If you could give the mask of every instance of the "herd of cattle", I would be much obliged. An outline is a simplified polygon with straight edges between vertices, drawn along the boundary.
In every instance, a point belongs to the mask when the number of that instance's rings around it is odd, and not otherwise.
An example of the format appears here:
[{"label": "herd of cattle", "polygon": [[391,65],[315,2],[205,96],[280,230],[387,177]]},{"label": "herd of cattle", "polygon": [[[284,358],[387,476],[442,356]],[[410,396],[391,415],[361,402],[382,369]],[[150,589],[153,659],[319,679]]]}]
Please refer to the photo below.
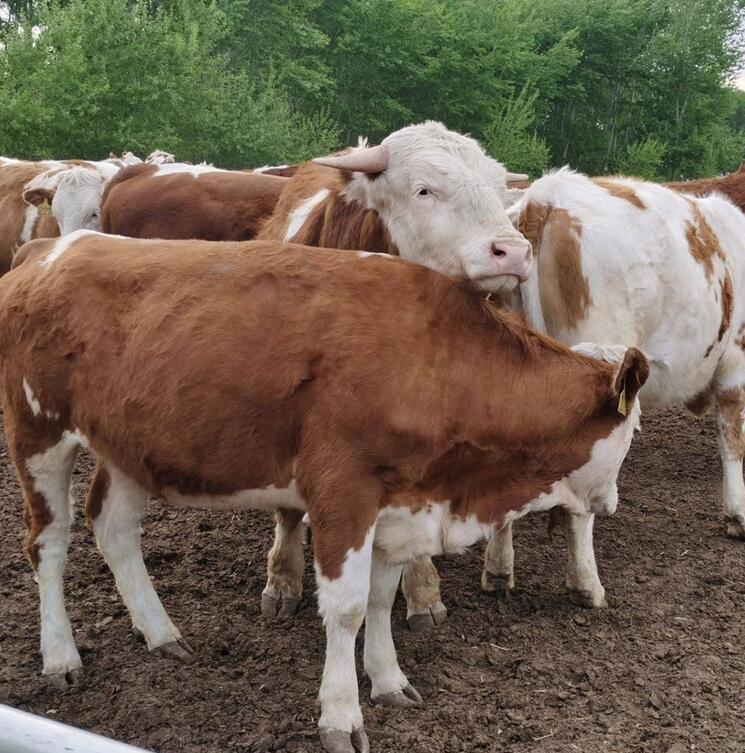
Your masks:
[{"label": "herd of cattle", "polygon": [[152,651],[188,660],[192,651],[166,613],[147,574],[140,547],[140,519],[151,497],[176,506],[274,510],[277,522],[261,609],[269,617],[294,614],[302,596],[304,523],[312,528],[319,608],[328,635],[319,724],[322,744],[328,753],[368,752],[354,660],[355,635],[365,621],[364,664],[376,703],[405,707],[423,700],[398,666],[389,616],[400,581],[407,602],[409,626],[418,630],[445,620],[438,573],[429,558],[489,538],[482,579],[485,590],[514,587],[511,522],[531,511],[561,508],[568,513],[567,589],[584,606],[605,605],[591,540],[595,514],[613,514],[617,504],[616,477],[644,409],[676,405],[717,412],[723,471],[723,497],[728,535],[745,539],[745,426],[745,216],[745,171],[713,181],[660,185],[626,177],[590,178],[564,167],[530,184],[487,156],[475,140],[429,122],[395,131],[376,147],[361,145],[302,165],[241,172],[173,162],[172,156],[32,163],[0,157],[0,266],[0,319],[0,373],[7,444],[23,490],[28,552],[40,588],[43,671],[58,688],[73,683],[82,666],[65,606],[63,582],[73,511],[68,494],[77,449],[90,449],[98,462],[86,503],[87,518],[133,621]]}]

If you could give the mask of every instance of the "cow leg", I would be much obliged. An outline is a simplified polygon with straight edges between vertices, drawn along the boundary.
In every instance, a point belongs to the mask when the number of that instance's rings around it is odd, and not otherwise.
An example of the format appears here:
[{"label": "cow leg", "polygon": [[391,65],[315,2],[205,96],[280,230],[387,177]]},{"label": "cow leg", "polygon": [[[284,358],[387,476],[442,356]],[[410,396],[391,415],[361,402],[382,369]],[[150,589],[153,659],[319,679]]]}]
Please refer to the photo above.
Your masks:
[{"label": "cow leg", "polygon": [[[359,550],[348,550],[339,576],[332,579],[323,576],[317,553],[315,566],[318,585],[318,602],[326,633],[326,656],[319,696],[321,707],[319,728],[322,745],[328,753],[369,753],[369,746],[359,703],[358,686],[355,663],[355,639],[366,613],[371,580],[373,525]],[[328,535],[313,524],[314,548],[318,553]]]},{"label": "cow leg", "polygon": [[582,606],[593,608],[606,607],[605,590],[600,580],[595,559],[593,544],[593,528],[595,515],[591,513],[575,514],[571,512],[568,516],[567,533],[568,563],[567,567],[566,586],[570,594],[572,601]]},{"label": "cow leg", "polygon": [[305,565],[303,547],[304,525],[302,521],[303,513],[296,510],[280,509],[275,512],[276,521],[274,542],[267,559],[267,582],[261,598],[261,609],[263,616],[271,618],[293,616],[298,610],[302,596],[302,579]]},{"label": "cow leg", "polygon": [[71,474],[78,447],[77,442],[68,437],[62,437],[53,446],[33,454],[21,453],[10,443],[19,473],[25,501],[24,516],[27,528],[27,553],[37,576],[40,598],[41,634],[41,650],[43,661],[43,672],[56,687],[64,689],[77,680],[82,668],[82,663],[75,644],[64,598],[63,577],[70,540],[70,529],[73,513],[70,485]]},{"label": "cow leg", "polygon": [[424,556],[406,563],[403,568],[402,590],[407,603],[407,624],[412,631],[419,632],[444,623],[447,617],[447,611],[441,599],[440,588],[440,577],[430,557]]},{"label": "cow leg", "polygon": [[391,630],[391,612],[402,571],[401,566],[389,564],[378,551],[373,550],[371,580],[365,621],[364,668],[372,683],[371,698],[375,703],[397,707],[408,707],[422,702],[421,696],[411,685],[406,676],[399,667]]},{"label": "cow leg", "polygon": [[187,662],[194,653],[169,618],[157,595],[147,572],[142,555],[140,522],[149,498],[149,494],[130,478],[111,465],[104,465],[99,461],[90,490],[87,505],[88,516],[99,548],[114,576],[118,590],[130,614],[134,629],[143,636],[150,650],[160,655],[172,656]]},{"label": "cow leg", "polygon": [[512,521],[508,521],[501,529],[495,529],[491,539],[486,548],[481,581],[482,589],[487,592],[505,593],[514,589],[514,554],[512,534]]},{"label": "cow leg", "polygon": [[727,535],[739,539],[745,539],[745,484],[743,480],[743,457],[745,453],[745,432],[743,428],[743,412],[745,408],[745,389],[741,387],[717,391],[716,397],[718,428],[718,439],[723,468],[723,502]]}]

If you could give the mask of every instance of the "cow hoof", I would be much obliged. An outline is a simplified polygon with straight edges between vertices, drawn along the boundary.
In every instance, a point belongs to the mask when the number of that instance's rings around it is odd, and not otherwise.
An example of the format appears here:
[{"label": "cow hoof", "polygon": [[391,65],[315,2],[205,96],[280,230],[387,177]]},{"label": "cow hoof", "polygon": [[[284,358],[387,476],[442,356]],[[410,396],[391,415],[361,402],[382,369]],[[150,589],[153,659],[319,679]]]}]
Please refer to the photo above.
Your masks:
[{"label": "cow hoof", "polygon": [[187,642],[182,637],[177,640],[168,642],[154,648],[151,651],[154,655],[163,657],[174,658],[184,663],[190,663],[194,660],[195,652]]},{"label": "cow hoof", "polygon": [[319,733],[322,746],[327,753],[369,753],[370,749],[369,741],[363,726],[357,729],[354,729],[351,733],[340,730],[324,728],[319,728]]},{"label": "cow hoof", "polygon": [[375,704],[397,708],[409,708],[423,704],[423,699],[419,693],[413,686],[409,684],[401,690],[385,693],[371,699]]},{"label": "cow hoof", "polygon": [[498,596],[507,594],[514,589],[514,575],[494,573],[484,570],[482,573],[481,582],[482,590],[489,593],[496,593]]},{"label": "cow hoof", "polygon": [[60,691],[64,691],[79,683],[83,674],[82,667],[61,672],[50,673],[45,675],[50,685],[55,689]]},{"label": "cow hoof", "polygon": [[603,589],[597,592],[592,592],[588,590],[572,589],[568,589],[569,600],[576,605],[587,608],[606,608],[608,605]]},{"label": "cow hoof", "polygon": [[439,626],[445,622],[447,618],[447,610],[441,601],[428,608],[426,612],[413,614],[407,618],[407,625],[412,632],[424,632],[435,626]]},{"label": "cow hoof", "polygon": [[726,517],[726,532],[728,537],[740,540],[745,540],[745,527],[742,521],[735,517]]},{"label": "cow hoof", "polygon": [[261,613],[266,619],[289,618],[295,616],[299,609],[301,599],[287,596],[276,596],[268,594],[262,594],[261,601]]}]

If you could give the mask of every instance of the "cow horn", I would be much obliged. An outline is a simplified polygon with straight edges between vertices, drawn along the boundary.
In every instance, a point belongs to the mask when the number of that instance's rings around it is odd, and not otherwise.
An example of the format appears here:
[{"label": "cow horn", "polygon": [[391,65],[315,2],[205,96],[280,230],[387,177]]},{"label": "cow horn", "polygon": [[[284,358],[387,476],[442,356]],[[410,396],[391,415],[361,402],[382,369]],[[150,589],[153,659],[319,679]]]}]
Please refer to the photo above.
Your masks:
[{"label": "cow horn", "polygon": [[389,162],[389,154],[387,146],[381,144],[370,148],[353,151],[347,154],[333,157],[316,158],[312,162],[322,165],[339,169],[370,174],[383,172],[387,169]]},{"label": "cow horn", "polygon": [[508,183],[512,182],[525,181],[529,180],[529,176],[526,174],[507,172],[506,175],[506,180]]}]

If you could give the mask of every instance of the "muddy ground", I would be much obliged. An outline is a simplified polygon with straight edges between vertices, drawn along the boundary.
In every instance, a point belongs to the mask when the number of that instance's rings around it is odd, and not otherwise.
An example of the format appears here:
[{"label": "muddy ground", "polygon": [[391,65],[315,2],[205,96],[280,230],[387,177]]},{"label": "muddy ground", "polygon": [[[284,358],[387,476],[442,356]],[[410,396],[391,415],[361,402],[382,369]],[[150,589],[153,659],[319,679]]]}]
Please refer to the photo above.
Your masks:
[{"label": "muddy ground", "polygon": [[[405,711],[371,707],[368,681],[361,680],[364,714],[373,749],[376,753],[483,751],[547,753],[596,752],[722,753],[745,750],[745,571],[745,544],[725,538],[719,504],[720,472],[713,421],[673,412],[647,417],[622,474],[620,507],[614,518],[597,521],[596,551],[611,606],[594,612],[573,606],[563,597],[563,532],[548,536],[545,516],[534,516],[516,526],[516,592],[503,602],[479,590],[482,548],[439,561],[450,619],[440,630],[423,635],[408,632],[400,598],[393,615],[401,665],[425,698],[424,708]],[[4,451],[0,473],[0,702],[64,721],[165,753],[245,753],[263,751],[316,751],[317,693],[323,662],[323,636],[315,608],[311,567],[306,570],[306,599],[296,621],[268,625],[258,614],[271,528],[268,515],[170,511],[153,506],[145,525],[146,562],[166,607],[198,654],[190,667],[150,656],[133,634],[110,575],[79,515],[66,579],[69,610],[86,671],[81,684],[64,694],[49,688],[41,677],[38,647],[38,596],[22,548],[21,510],[17,483]],[[80,499],[90,465],[83,459],[74,474]]]}]

